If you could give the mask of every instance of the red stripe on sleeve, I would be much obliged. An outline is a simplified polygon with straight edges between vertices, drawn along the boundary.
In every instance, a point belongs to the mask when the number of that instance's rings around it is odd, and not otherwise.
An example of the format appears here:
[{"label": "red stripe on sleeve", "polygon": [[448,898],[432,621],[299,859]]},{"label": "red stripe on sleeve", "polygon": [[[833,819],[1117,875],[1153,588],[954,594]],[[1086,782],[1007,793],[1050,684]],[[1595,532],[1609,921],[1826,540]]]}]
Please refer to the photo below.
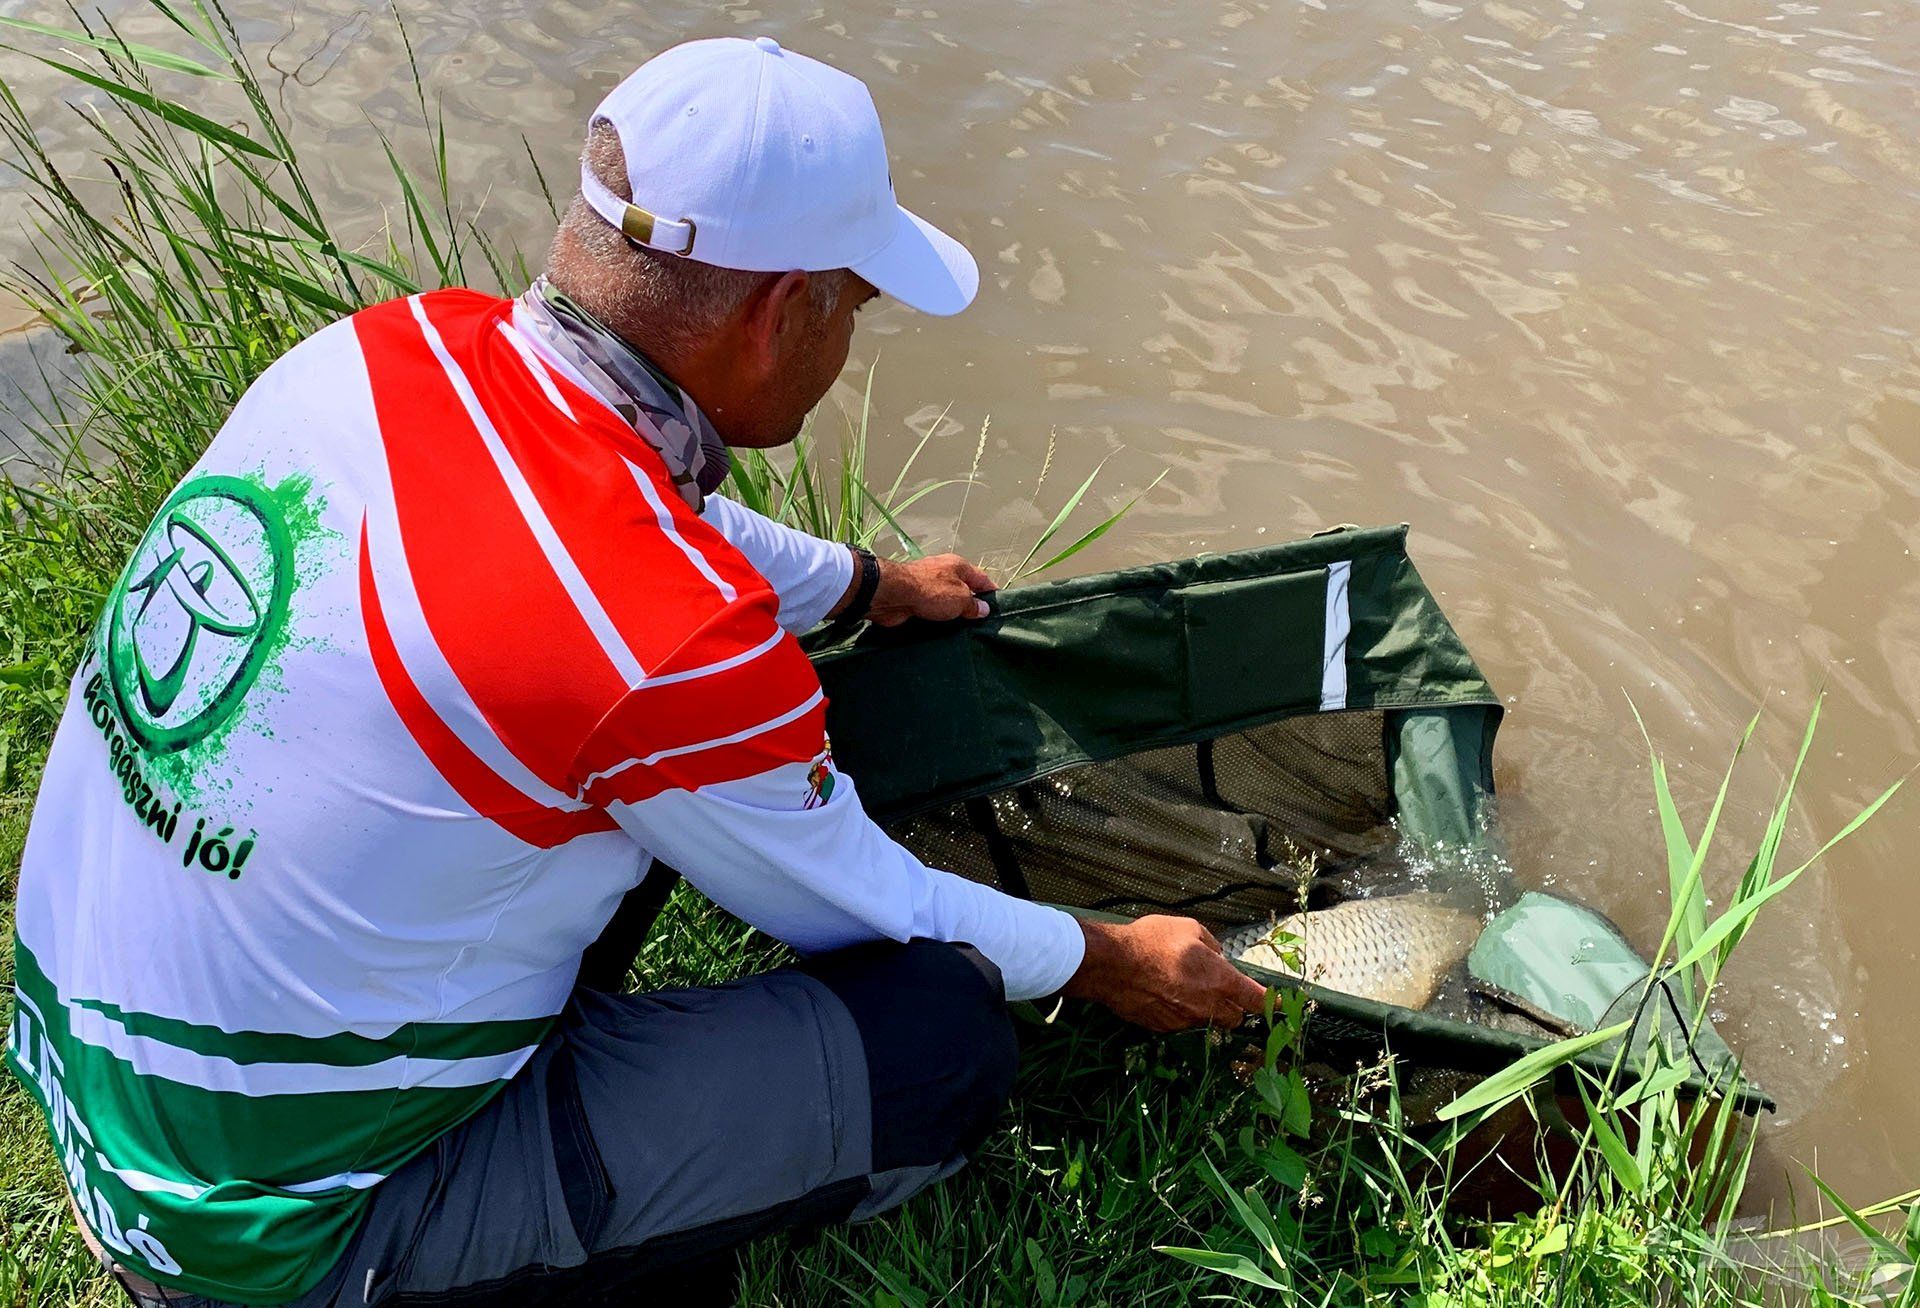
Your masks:
[{"label": "red stripe on sleeve", "polygon": [[[354,320],[368,369],[408,567],[428,626],[459,680],[502,741],[533,773],[557,789],[567,790],[567,771],[580,743],[628,688],[558,577],[444,368],[429,346],[405,299],[363,310]],[[462,290],[423,296],[445,346],[487,408],[491,391],[475,363],[480,342],[492,337],[511,303]],[[486,410],[498,431],[527,423],[523,412]],[[540,414],[549,432],[553,429],[551,405]]]},{"label": "red stripe on sleeve", "polygon": [[614,829],[616,825],[602,809],[566,812],[538,804],[509,784],[466,747],[427,702],[403,664],[385,620],[374,577],[364,517],[360,541],[359,594],[370,654],[378,676],[397,714],[436,770],[475,811],[527,843],[540,848],[555,848],[581,835]]},{"label": "red stripe on sleeve", "polygon": [[[822,750],[824,730],[818,705],[798,712],[820,693],[818,677],[796,641],[776,626],[776,598],[764,587],[724,608],[690,637],[642,685],[629,692],[607,715],[584,745],[575,764],[576,782],[593,801],[613,778],[619,799],[641,786],[650,792],[752,775],[782,763],[809,760]],[[814,722],[813,726],[795,731],[796,723]]]},{"label": "red stripe on sleeve", "polygon": [[608,770],[618,763],[741,733],[777,718],[803,702],[820,688],[811,666],[792,637],[781,634],[779,643],[754,659],[722,671],[682,681],[645,685],[628,694],[601,724],[583,750],[576,768],[581,777]]},{"label": "red stripe on sleeve", "polygon": [[[635,762],[592,782],[584,796],[596,806],[617,802],[636,804],[668,790],[688,790],[755,776],[787,764],[810,761],[825,750],[825,702],[822,698],[790,722],[758,733],[745,740],[668,757],[651,764]],[[803,787],[796,790],[794,808],[802,808],[807,795]]]}]

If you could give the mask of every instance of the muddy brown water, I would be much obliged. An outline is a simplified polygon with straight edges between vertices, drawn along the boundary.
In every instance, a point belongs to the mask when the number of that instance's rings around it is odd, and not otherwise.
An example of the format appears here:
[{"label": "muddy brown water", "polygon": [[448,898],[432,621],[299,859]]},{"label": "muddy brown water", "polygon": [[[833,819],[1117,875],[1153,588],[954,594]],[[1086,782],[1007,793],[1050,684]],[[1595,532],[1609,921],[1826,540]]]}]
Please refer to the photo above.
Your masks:
[{"label": "muddy brown water", "polygon": [[[578,125],[610,82],[666,43],[696,35],[766,33],[868,79],[887,125],[901,197],[969,242],[984,270],[979,303],[949,322],[886,306],[864,316],[849,379],[879,358],[874,412],[896,442],[946,418],[922,465],[927,475],[964,475],[989,415],[981,484],[924,500],[915,525],[1003,567],[1038,526],[1057,504],[1103,460],[1096,493],[1109,508],[1165,472],[1123,526],[1069,565],[1084,570],[1273,541],[1341,522],[1412,522],[1414,555],[1510,707],[1497,770],[1514,859],[1524,879],[1597,904],[1650,946],[1664,916],[1664,866],[1631,696],[1675,769],[1675,789],[1697,822],[1739,728],[1759,704],[1767,713],[1729,811],[1720,883],[1738,874],[1817,689],[1830,693],[1790,840],[1804,852],[1920,756],[1920,348],[1920,29],[1905,6],[1725,0],[1414,0],[1406,4],[838,4],[828,9],[453,2],[404,8],[427,81],[444,98],[456,187],[494,233],[538,253],[547,221],[518,137],[564,187]],[[1920,1059],[1912,986],[1920,921],[1920,801],[1902,798],[1767,916],[1737,959],[1723,995],[1723,1031],[1782,1102],[1765,1135],[1762,1197],[1779,1197],[1805,1163],[1860,1201],[1920,1184],[1911,1095]],[[239,2],[240,29],[297,123],[317,185],[345,226],[366,229],[392,201],[368,121],[404,129],[415,112],[391,20],[376,6]],[[66,159],[83,160],[78,122],[17,55],[0,57]],[[25,256],[18,186],[0,191],[0,257]]]}]

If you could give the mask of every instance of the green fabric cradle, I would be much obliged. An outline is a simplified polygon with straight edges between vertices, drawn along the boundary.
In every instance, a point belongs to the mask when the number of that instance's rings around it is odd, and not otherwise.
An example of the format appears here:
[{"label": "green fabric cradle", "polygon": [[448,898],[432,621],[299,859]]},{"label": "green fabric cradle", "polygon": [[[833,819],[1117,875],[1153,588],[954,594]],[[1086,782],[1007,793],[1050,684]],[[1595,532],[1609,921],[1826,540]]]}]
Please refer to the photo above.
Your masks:
[{"label": "green fabric cradle", "polygon": [[[1484,828],[1501,704],[1407,556],[1407,527],[1340,530],[1300,541],[1013,589],[995,596],[992,615],[978,622],[814,632],[807,644],[829,699],[828,724],[838,767],[854,779],[870,813],[926,862],[1024,896],[1096,913],[1186,912],[1219,929],[1371,891],[1404,869],[1408,850],[1459,850],[1493,838]],[[1346,1062],[1391,1048],[1445,1078],[1448,1094],[1539,1046],[1550,1031],[1497,1005],[1499,1021],[1474,1020],[1486,995],[1559,994],[1553,948],[1517,949],[1497,932],[1475,949],[1500,984],[1462,967],[1455,1010],[1412,1012],[1248,967],[1263,982],[1306,988],[1318,1002],[1310,1033],[1321,1054]],[[1704,1031],[1693,1043],[1696,1091],[1728,1083],[1744,1108],[1765,1106],[1764,1095],[1734,1075],[1725,1047]],[[1538,895],[1527,897],[1531,922],[1552,919]],[[1603,1048],[1581,1061],[1603,1072],[1611,1055]],[[1585,916],[1557,929],[1588,930]]]}]

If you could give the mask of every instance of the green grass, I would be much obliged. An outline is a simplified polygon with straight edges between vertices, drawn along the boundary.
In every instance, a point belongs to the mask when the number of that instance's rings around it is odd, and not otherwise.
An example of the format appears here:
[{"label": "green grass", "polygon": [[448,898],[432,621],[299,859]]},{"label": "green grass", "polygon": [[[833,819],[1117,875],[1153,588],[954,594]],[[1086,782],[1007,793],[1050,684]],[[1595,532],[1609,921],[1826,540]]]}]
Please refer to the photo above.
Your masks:
[{"label": "green grass", "polygon": [[[874,445],[871,406],[874,370],[869,368],[858,417],[851,419],[829,469],[824,451],[813,431],[814,414],[790,448],[779,456],[756,450],[739,451],[728,480],[729,493],[753,510],[821,537],[873,548],[892,540],[891,554],[908,559],[924,557],[928,552],[901,520],[924,499],[954,486],[970,489],[979,482],[989,424],[983,422],[967,477],[909,482],[928,443],[945,422],[945,412],[931,424],[884,487],[868,476],[868,457]],[[1052,546],[1094,485],[1102,468],[1096,467],[1065,500],[1008,571],[1007,583],[1016,583],[1062,564],[1105,535],[1165,474],[1131,497],[1120,508],[1055,550]],[[1055,451],[1051,438],[1033,489],[1037,500]],[[964,493],[947,531],[956,535],[968,501]]]},{"label": "green grass", "polygon": [[[1808,1236],[1847,1230],[1865,1245],[1858,1266],[1819,1261],[1796,1239],[1730,1241],[1732,1213],[1751,1158],[1752,1132],[1717,1099],[1684,1100],[1672,1066],[1619,1060],[1611,1077],[1560,1068],[1562,1096],[1540,1088],[1570,1051],[1558,1046],[1485,1083],[1434,1121],[1416,1114],[1399,1065],[1317,1068],[1302,1052],[1315,1014],[1289,996],[1253,1034],[1148,1039],[1091,1010],[1020,1011],[1026,1054],[1008,1119],[968,1170],[886,1218],[799,1245],[776,1237],[743,1253],[743,1302],[754,1304],[1182,1304],[1203,1300],[1321,1305],[1886,1304],[1912,1302],[1920,1217],[1912,1195],[1858,1214],[1826,1195],[1837,1215]],[[83,637],[138,531],[250,382],[291,344],[358,305],[441,283],[519,284],[526,270],[452,207],[445,181],[446,135],[423,90],[418,101],[430,179],[409,173],[391,142],[393,225],[358,245],[340,238],[305,182],[295,150],[219,9],[148,0],[176,34],[167,52],[125,44],[102,20],[70,33],[6,22],[18,58],[45,58],[91,89],[92,163],[70,179],[41,151],[32,117],[0,82],[0,131],[37,211],[37,256],[7,281],[77,347],[78,380],[10,423],[50,451],[39,480],[0,488],[0,924],[10,926],[12,881],[41,764]],[[869,403],[834,450],[811,433],[791,455],[742,459],[732,489],[751,505],[814,531],[912,556],[930,545],[908,529],[950,496],[956,524],[980,472],[984,427],[968,478],[915,478],[922,441],[883,474]],[[1656,754],[1652,767],[1675,908],[1656,957],[1699,1015],[1753,918],[1805,871],[1778,869],[1797,764],[1758,849],[1730,881],[1713,846],[1725,791],[1695,831],[1685,827]],[[9,1079],[0,1084],[0,1306],[116,1302],[77,1239],[33,1101]],[[711,982],[777,963],[782,951],[681,888],[635,966],[637,986]],[[1091,490],[1091,476],[1050,513],[1037,540],[1009,547],[1018,577],[1067,560],[1121,516],[1069,529]],[[1496,1163],[1482,1149],[1494,1127],[1515,1124],[1540,1150]],[[1498,1176],[1509,1198],[1497,1213],[1470,1201]]]}]

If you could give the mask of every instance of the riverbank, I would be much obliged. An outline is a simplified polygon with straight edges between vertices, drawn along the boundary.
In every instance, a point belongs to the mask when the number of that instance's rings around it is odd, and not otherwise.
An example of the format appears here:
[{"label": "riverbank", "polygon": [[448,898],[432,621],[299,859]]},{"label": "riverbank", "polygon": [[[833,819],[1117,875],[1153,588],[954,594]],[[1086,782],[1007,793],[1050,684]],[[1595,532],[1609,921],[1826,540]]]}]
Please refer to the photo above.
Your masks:
[{"label": "riverbank", "polygon": [[[884,1221],[801,1248],[767,1241],[746,1254],[745,1303],[1182,1303],[1209,1292],[1279,1302],[1642,1303],[1662,1294],[1701,1304],[1736,1303],[1757,1284],[1808,1294],[1823,1275],[1849,1300],[1880,1302],[1851,1272],[1807,1262],[1792,1244],[1779,1245],[1778,1269],[1731,1251],[1731,1207],[1751,1141],[1727,1118],[1718,1168],[1693,1165],[1691,1111],[1671,1094],[1597,1088],[1600,1126],[1571,1134],[1572,1159],[1533,1185],[1518,1217],[1490,1222],[1454,1208],[1461,1160],[1443,1142],[1402,1120],[1391,1068],[1365,1068],[1318,1087],[1311,1104],[1289,1074],[1304,1012],[1279,1015],[1280,1037],[1249,1053],[1243,1041],[1145,1040],[1084,1012],[1052,1019],[1026,1012],[1027,1061],[1008,1123],[968,1172]],[[253,109],[243,134],[162,95],[137,52],[105,43],[92,67],[131,111],[117,164],[129,178],[124,225],[105,220],[29,157],[22,159],[61,219],[78,276],[43,304],[60,333],[84,350],[78,395],[39,434],[52,449],[92,441],[86,458],[63,456],[40,484],[9,489],[0,521],[0,640],[8,650],[0,706],[0,866],[13,870],[40,762],[79,644],[137,532],[246,384],[296,339],[357,304],[440,282],[501,281],[513,262],[488,249],[435,180],[394,175],[396,206],[414,233],[373,254],[340,247],[231,37],[205,12],[191,54],[219,85]],[[58,1169],[27,1096],[9,1080],[0,1100],[0,1301],[39,1304],[111,1301],[66,1219]],[[714,982],[775,960],[779,951],[682,891],[641,957],[636,985]],[[1873,1250],[1881,1270],[1912,1263],[1916,1236]],[[212,212],[188,203],[204,178],[234,207]],[[894,502],[920,488],[875,474],[876,499]],[[29,144],[32,127],[16,105],[5,125],[17,148]],[[163,143],[159,168],[137,147]],[[1758,889],[1723,910],[1738,914]]]}]

